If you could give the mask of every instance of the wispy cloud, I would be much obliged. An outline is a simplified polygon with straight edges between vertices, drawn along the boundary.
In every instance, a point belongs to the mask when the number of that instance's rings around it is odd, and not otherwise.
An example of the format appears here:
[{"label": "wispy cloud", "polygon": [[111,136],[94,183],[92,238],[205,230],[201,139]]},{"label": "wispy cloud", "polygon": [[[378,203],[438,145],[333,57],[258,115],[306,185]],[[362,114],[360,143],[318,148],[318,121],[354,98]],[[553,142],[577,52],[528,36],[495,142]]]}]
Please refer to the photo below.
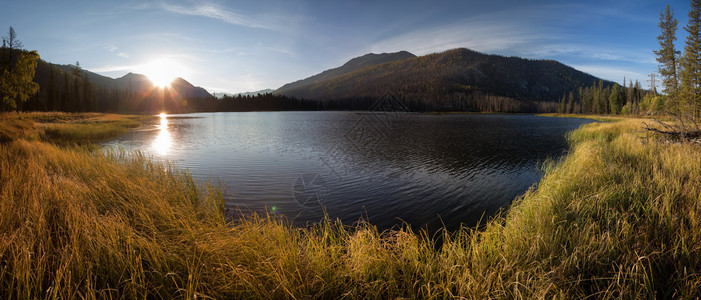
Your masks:
[{"label": "wispy cloud", "polygon": [[408,50],[416,54],[425,54],[442,51],[453,48],[464,47],[483,52],[514,54],[531,45],[543,44],[544,40],[551,40],[561,38],[561,33],[554,29],[539,25],[540,20],[547,17],[546,10],[531,8],[527,11],[512,9],[499,11],[486,14],[473,15],[454,23],[437,25],[432,27],[421,28],[407,31],[385,40],[380,41],[371,47],[373,51],[381,51]]},{"label": "wispy cloud", "polygon": [[163,3],[162,8],[171,12],[184,15],[199,16],[216,19],[222,21],[232,24],[237,25],[255,28],[273,29],[273,26],[259,22],[248,16],[215,4],[201,4],[191,7],[187,7]]},{"label": "wispy cloud", "polygon": [[[114,52],[118,50],[119,48],[114,45],[109,45],[104,47],[107,51],[112,52]],[[118,51],[117,56],[125,58],[129,58],[130,56],[128,53],[124,52],[119,52]]]},{"label": "wispy cloud", "polygon": [[141,67],[143,65],[108,65],[104,66],[91,68],[88,69],[92,72],[101,73],[117,72],[128,71],[133,71]]},{"label": "wispy cloud", "polygon": [[533,42],[531,40],[536,37],[520,30],[514,30],[505,24],[464,24],[459,24],[439,28],[421,29],[397,36],[377,43],[371,47],[373,52],[378,52],[402,50],[408,50],[413,53],[419,55],[442,51],[454,48],[464,47],[483,52],[492,52],[507,51],[528,43]]},{"label": "wispy cloud", "polygon": [[655,57],[651,50],[628,47],[624,48],[608,46],[604,47],[579,44],[569,44],[553,43],[523,51],[523,54],[530,57],[543,58],[550,58],[558,56],[568,56],[582,58],[605,61],[609,61],[628,62],[640,64],[656,64]]},{"label": "wispy cloud", "polygon": [[[624,77],[628,80],[639,80],[643,81],[646,75],[639,72],[627,70],[622,68],[613,67],[604,65],[573,65],[572,67],[579,70],[593,75],[604,79],[616,82],[621,83]],[[640,82],[644,85],[646,83]]]},{"label": "wispy cloud", "polygon": [[267,46],[260,44],[257,45],[244,47],[240,46],[217,49],[219,48],[202,48],[192,47],[180,48],[181,51],[186,51],[208,53],[213,53],[217,54],[226,53],[231,53],[238,56],[244,56],[249,55],[252,53],[256,53],[271,52],[283,54],[292,57],[297,57],[297,53],[291,49],[282,47],[272,46]]}]

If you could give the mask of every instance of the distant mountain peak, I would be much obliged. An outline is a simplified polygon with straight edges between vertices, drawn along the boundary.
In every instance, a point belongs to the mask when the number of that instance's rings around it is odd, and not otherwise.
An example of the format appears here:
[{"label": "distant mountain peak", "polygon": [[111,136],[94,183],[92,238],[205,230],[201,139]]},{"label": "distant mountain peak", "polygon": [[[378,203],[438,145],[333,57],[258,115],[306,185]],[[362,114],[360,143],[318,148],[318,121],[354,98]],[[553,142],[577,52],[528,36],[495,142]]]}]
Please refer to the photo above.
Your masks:
[{"label": "distant mountain peak", "polygon": [[129,72],[123,76],[116,79],[116,80],[125,79],[130,79],[134,78],[141,79],[147,79],[149,78],[145,75],[137,73]]},{"label": "distant mountain peak", "polygon": [[337,68],[327,70],[321,73],[283,86],[274,92],[279,93],[302,86],[329,79],[340,75],[347,74],[360,69],[372,66],[401,60],[409,58],[415,58],[415,55],[407,51],[398,51],[400,52],[388,53],[383,53],[379,54],[369,53],[362,56],[351,59],[343,65]]},{"label": "distant mountain peak", "polygon": [[373,53],[369,53],[362,56],[351,59],[338,69],[349,68],[353,68],[348,72],[358,68],[390,62],[397,61],[403,59],[416,57],[415,55],[407,51],[398,51],[400,52],[388,53],[383,53],[377,54]]},{"label": "distant mountain peak", "polygon": [[[380,98],[389,91],[419,110],[527,111],[547,111],[564,94],[583,86],[588,86],[601,79],[553,60],[538,60],[481,53],[467,48],[457,48],[418,57],[406,51],[378,54],[370,53],[350,60],[341,67],[331,69],[305,79],[284,85],[274,92],[282,95],[327,103],[327,107],[360,107]],[[604,86],[612,86],[612,82],[604,81]]]}]

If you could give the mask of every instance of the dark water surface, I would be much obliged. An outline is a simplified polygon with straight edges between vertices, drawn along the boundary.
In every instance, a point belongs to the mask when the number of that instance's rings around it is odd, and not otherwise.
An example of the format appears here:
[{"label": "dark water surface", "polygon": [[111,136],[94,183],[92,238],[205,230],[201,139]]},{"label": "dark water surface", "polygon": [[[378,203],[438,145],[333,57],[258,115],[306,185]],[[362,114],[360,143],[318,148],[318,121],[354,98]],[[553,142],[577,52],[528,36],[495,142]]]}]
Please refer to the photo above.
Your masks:
[{"label": "dark water surface", "polygon": [[322,204],[330,217],[351,224],[363,218],[383,229],[406,222],[414,228],[427,227],[432,230],[445,224],[451,230],[463,223],[472,226],[483,216],[493,215],[540,179],[539,165],[547,158],[557,158],[567,150],[566,133],[590,121],[581,119],[552,118],[527,115],[495,115],[461,114],[436,115],[416,114],[378,115],[360,112],[246,112],[242,113],[209,113],[162,116],[160,123],[130,133],[105,145],[143,151],[157,160],[167,160],[189,170],[198,180],[219,179],[223,182],[231,215],[254,212],[284,216],[298,226],[319,221],[323,216]]}]

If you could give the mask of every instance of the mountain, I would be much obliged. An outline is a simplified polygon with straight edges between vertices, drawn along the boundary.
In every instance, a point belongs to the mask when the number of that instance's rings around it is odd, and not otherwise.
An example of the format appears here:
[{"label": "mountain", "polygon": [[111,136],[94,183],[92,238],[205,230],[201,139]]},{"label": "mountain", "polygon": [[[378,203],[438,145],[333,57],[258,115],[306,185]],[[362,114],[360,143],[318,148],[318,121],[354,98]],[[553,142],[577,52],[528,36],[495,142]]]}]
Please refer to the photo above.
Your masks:
[{"label": "mountain", "polygon": [[181,77],[178,77],[172,81],[170,85],[171,89],[176,91],[181,97],[186,98],[213,98],[213,96],[203,88],[198,86],[194,86],[190,83]]},{"label": "mountain", "polygon": [[[145,75],[133,73],[129,73],[119,78],[115,79],[94,73],[83,69],[83,74],[86,75],[90,82],[98,88],[121,90],[129,90],[137,93],[141,93],[152,90],[155,88],[150,79]],[[205,98],[213,96],[203,88],[194,86],[182,78],[178,77],[171,83],[170,88],[175,91],[184,98]],[[75,65],[57,65],[51,64],[66,72],[73,72]]]},{"label": "mountain", "polygon": [[[462,48],[417,57],[410,54],[401,59],[391,59],[385,62],[371,59],[388,54],[370,54],[353,59],[341,67],[325,71],[315,76],[286,85],[275,91],[276,94],[318,101],[325,104],[327,108],[356,108],[369,107],[377,100],[390,93],[396,97],[412,110],[438,110],[522,112],[552,110],[563,95],[584,86],[589,86],[601,79],[553,60],[537,60],[486,54]],[[604,87],[612,86],[614,82],[604,81]]]},{"label": "mountain", "polygon": [[301,88],[328,80],[361,69],[368,67],[385,63],[397,61],[409,58],[415,58],[416,56],[406,51],[399,51],[401,52],[376,54],[371,53],[352,59],[340,67],[328,70],[316,75],[291,83],[285,85],[276,90],[275,93],[284,94],[289,91],[292,92]]},{"label": "mountain", "polygon": [[130,113],[152,113],[161,111],[178,112],[198,111],[212,108],[214,97],[203,88],[194,86],[182,78],[175,78],[167,90],[159,90],[145,75],[130,73],[116,79],[104,76],[82,69],[77,69],[72,65],[63,65],[53,64],[40,59],[37,63],[36,74],[34,79],[40,86],[39,93],[31,98],[27,103],[23,104],[23,109],[30,110],[56,110],[73,112],[90,111]]}]

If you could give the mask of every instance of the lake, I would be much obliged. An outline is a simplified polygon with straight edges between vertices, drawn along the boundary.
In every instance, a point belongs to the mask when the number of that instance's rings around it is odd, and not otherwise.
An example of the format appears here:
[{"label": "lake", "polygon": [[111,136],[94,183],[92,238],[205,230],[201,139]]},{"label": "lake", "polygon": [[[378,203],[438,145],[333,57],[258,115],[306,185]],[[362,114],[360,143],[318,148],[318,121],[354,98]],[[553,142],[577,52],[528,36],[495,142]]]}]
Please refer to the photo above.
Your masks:
[{"label": "lake", "polygon": [[352,224],[363,218],[383,230],[405,222],[416,228],[436,229],[444,225],[452,230],[463,224],[471,226],[509,206],[514,199],[536,183],[541,177],[540,165],[548,158],[557,158],[567,152],[566,133],[592,121],[583,119],[555,118],[526,115],[448,114],[441,115],[404,113],[380,114],[369,112],[237,112],[233,113],[204,113],[161,116],[160,121],[103,144],[108,147],[122,147],[127,150],[141,150],[155,160],[168,161],[188,170],[199,180],[221,180],[231,218],[242,214],[257,213],[283,217],[295,225],[303,226],[322,219],[325,211],[333,219],[339,218],[346,224]]}]

